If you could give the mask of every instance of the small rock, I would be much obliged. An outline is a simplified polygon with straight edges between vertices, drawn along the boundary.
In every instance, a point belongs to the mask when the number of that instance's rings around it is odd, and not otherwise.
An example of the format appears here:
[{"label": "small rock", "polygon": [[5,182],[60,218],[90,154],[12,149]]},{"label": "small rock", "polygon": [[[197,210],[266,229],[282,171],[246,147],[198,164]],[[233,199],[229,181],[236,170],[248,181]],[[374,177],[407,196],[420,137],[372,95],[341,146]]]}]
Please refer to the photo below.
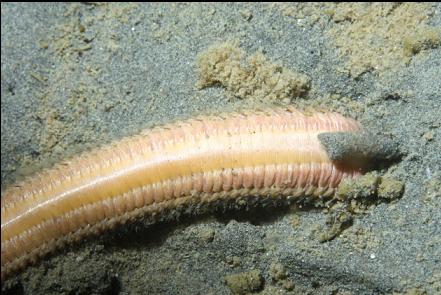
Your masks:
[{"label": "small rock", "polygon": [[240,13],[243,18],[247,21],[250,21],[252,19],[253,15],[251,12],[252,11],[246,10],[242,10]]},{"label": "small rock", "polygon": [[433,131],[429,131],[425,133],[424,133],[422,137],[423,139],[427,141],[431,141],[433,140],[435,135]]},{"label": "small rock", "polygon": [[229,275],[225,276],[226,283],[234,295],[235,294],[246,294],[256,292],[260,290],[263,286],[263,278],[259,270],[253,270],[251,271],[237,274]]},{"label": "small rock", "polygon": [[211,228],[206,229],[202,230],[201,229],[200,236],[201,240],[206,243],[209,243],[213,241],[215,234],[215,230]]}]

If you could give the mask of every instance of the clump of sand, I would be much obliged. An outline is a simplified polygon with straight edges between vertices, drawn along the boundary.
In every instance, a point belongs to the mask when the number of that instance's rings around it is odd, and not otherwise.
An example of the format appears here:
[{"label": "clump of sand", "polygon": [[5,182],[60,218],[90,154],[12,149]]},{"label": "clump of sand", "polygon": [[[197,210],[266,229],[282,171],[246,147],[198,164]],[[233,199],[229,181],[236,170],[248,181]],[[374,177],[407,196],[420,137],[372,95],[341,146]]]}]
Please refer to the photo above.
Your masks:
[{"label": "clump of sand", "polygon": [[302,74],[297,73],[269,61],[261,52],[257,52],[247,57],[245,51],[238,47],[236,42],[228,42],[210,47],[199,55],[197,64],[199,75],[198,87],[202,88],[216,85],[220,85],[226,88],[230,98],[237,97],[243,99],[252,99],[258,101],[281,101],[288,102],[297,97],[305,96],[310,87],[309,78]]},{"label": "clump of sand", "polygon": [[423,50],[439,46],[441,42],[441,30],[428,26],[429,5],[422,3],[378,3],[367,5],[360,3],[355,3],[349,6],[338,7],[340,12],[333,17],[335,24],[329,33],[338,49],[341,56],[348,56],[348,62],[351,76],[356,77],[366,71],[371,70],[382,72],[400,65],[405,65],[409,63],[413,55],[419,53]]},{"label": "clump of sand", "polygon": [[351,76],[355,78],[368,71],[372,71],[379,74],[408,64],[414,55],[422,53],[426,50],[441,46],[441,28],[430,26],[429,20],[434,11],[432,3],[396,3],[312,3],[284,4],[280,5],[282,15],[296,18],[298,26],[317,25],[324,28],[331,44],[336,48],[340,57],[346,61],[345,68]]}]

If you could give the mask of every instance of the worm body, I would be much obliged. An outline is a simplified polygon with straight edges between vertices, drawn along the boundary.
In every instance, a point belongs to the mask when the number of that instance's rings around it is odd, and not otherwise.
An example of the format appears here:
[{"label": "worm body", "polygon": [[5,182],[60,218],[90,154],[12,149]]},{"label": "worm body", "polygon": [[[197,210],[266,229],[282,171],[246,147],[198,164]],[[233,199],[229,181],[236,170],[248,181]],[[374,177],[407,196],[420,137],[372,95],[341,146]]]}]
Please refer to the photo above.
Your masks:
[{"label": "worm body", "polygon": [[332,163],[316,135],[325,132],[359,131],[360,127],[356,121],[334,113],[314,113],[308,115],[289,107],[271,110],[202,117],[151,129],[141,134],[79,156],[43,172],[4,192],[1,199],[1,273],[2,281],[12,274],[64,244],[113,227],[134,218],[191,201],[204,202],[247,195],[263,196],[274,195],[294,196],[307,195],[331,195],[341,179],[359,174],[359,166]]}]

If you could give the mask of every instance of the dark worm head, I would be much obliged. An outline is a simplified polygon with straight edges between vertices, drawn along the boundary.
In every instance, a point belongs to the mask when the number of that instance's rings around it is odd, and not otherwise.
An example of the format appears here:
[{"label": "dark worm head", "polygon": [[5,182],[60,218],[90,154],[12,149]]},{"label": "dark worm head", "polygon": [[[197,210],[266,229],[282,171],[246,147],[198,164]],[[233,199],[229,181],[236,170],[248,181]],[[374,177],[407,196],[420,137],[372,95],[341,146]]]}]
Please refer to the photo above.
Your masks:
[{"label": "dark worm head", "polygon": [[373,134],[365,131],[360,132],[334,132],[322,133],[318,135],[320,141],[327,151],[331,160],[342,163],[346,166],[354,167],[359,167],[364,170],[368,170],[373,169],[382,165],[382,163],[389,163],[400,157],[399,146],[397,142],[385,136]]}]

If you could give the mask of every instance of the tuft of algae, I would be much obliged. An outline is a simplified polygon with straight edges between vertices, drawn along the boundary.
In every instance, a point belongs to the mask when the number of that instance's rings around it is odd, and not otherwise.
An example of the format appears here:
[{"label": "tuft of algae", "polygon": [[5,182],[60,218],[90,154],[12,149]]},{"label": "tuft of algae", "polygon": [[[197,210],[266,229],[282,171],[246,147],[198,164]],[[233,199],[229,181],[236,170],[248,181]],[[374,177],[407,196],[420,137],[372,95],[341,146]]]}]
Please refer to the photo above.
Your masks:
[{"label": "tuft of algae", "polygon": [[269,274],[273,282],[277,283],[277,285],[288,291],[292,291],[295,287],[295,284],[290,280],[288,276],[288,272],[285,266],[280,263],[272,263],[269,270]]},{"label": "tuft of algae", "polygon": [[328,242],[332,240],[342,233],[345,229],[351,226],[353,222],[353,217],[351,213],[346,211],[339,211],[333,214],[332,214],[327,218],[326,223],[328,228],[323,230],[319,232],[317,237],[320,243]]},{"label": "tuft of algae", "polygon": [[441,29],[427,26],[427,27],[422,28],[418,31],[409,34],[403,38],[403,44],[404,54],[409,57],[413,55],[417,54],[424,50],[432,49],[441,46]]},{"label": "tuft of algae", "polygon": [[381,181],[378,187],[378,197],[383,198],[381,199],[391,200],[395,199],[402,195],[402,194],[404,190],[404,183],[390,176],[383,176],[385,177],[381,177]]},{"label": "tuft of algae", "polygon": [[337,199],[341,200],[362,199],[368,199],[376,195],[379,183],[380,183],[380,177],[377,172],[373,172],[353,179],[347,178],[342,181],[338,187],[335,195]]},{"label": "tuft of algae", "polygon": [[391,201],[401,197],[404,191],[404,183],[401,181],[391,176],[381,176],[375,171],[353,179],[349,178],[343,180],[339,185],[336,191],[335,197],[340,200],[350,202],[355,201],[359,204],[370,204],[375,203],[378,201]]}]

